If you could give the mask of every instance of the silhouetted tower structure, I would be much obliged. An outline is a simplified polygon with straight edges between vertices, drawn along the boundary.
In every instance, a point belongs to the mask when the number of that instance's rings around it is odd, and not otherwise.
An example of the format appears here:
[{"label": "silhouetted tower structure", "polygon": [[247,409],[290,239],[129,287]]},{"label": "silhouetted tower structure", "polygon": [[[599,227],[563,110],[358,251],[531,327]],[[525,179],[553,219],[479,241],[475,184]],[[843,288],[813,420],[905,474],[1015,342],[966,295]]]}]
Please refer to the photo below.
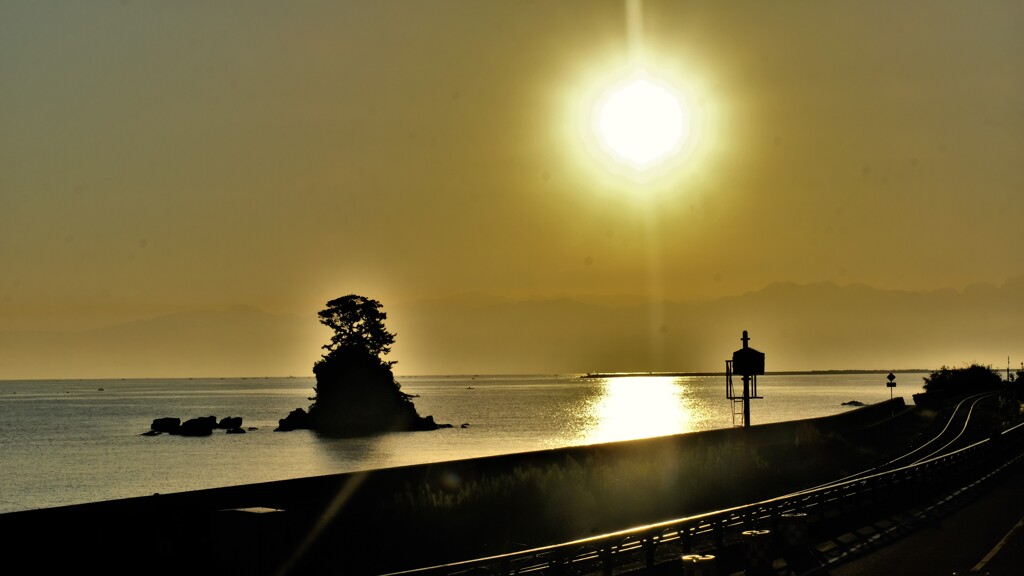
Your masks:
[{"label": "silhouetted tower structure", "polygon": [[[746,330],[744,329],[741,340],[744,347],[734,352],[731,360],[726,360],[726,374],[727,398],[733,401],[733,424],[736,425],[736,415],[742,414],[742,427],[750,427],[750,400],[764,398],[757,395],[757,375],[765,374],[765,354],[749,347],[748,343],[750,339]],[[734,390],[732,378],[734,373],[741,376],[743,381],[742,394],[737,395]]]}]

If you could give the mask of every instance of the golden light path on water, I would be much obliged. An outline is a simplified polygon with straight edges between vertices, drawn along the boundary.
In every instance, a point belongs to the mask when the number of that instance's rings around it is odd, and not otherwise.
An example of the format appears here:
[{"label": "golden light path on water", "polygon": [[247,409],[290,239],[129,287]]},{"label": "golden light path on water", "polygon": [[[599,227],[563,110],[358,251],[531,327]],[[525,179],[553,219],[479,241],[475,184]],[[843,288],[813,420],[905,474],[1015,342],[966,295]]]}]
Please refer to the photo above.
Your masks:
[{"label": "golden light path on water", "polygon": [[584,431],[583,442],[589,444],[652,437],[693,431],[695,422],[706,419],[707,408],[694,397],[685,379],[676,377],[638,376],[634,377],[614,377],[603,379],[603,392],[586,407],[589,425]]}]

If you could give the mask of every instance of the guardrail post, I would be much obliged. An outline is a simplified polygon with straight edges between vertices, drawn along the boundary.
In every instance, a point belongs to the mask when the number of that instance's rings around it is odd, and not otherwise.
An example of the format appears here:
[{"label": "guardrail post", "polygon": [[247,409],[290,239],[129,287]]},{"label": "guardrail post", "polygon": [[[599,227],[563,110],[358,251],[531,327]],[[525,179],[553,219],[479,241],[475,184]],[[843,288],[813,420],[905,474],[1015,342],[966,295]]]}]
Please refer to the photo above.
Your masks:
[{"label": "guardrail post", "polygon": [[563,576],[566,572],[567,561],[564,556],[564,552],[559,551],[556,557],[549,560],[548,564],[552,574],[556,576]]},{"label": "guardrail post", "polygon": [[655,544],[654,537],[645,537],[642,544],[645,557],[645,564],[648,569],[652,569],[655,565]]},{"label": "guardrail post", "polygon": [[782,513],[778,527],[779,545],[789,571],[794,574],[804,574],[811,573],[816,564],[810,536],[809,516],[805,513],[800,512]]},{"label": "guardrail post", "polygon": [[239,574],[268,575],[276,573],[286,556],[292,536],[290,518],[285,510],[273,508],[252,507],[246,508],[219,510],[213,515],[211,525],[212,538],[216,554],[215,563],[217,574]]},{"label": "guardrail post", "polygon": [[781,543],[784,549],[791,550],[808,547],[809,543],[809,531],[807,514],[795,512],[782,514],[779,520],[779,531],[781,538]]},{"label": "guardrail post", "polygon": [[695,555],[685,555],[681,557],[681,561],[683,568],[683,576],[715,576],[716,568],[716,558],[712,555]]},{"label": "guardrail post", "polygon": [[767,530],[748,530],[741,533],[744,544],[747,564],[746,576],[762,576],[772,574],[774,557],[772,553],[771,532]]},{"label": "guardrail post", "polygon": [[689,528],[683,528],[678,531],[678,535],[681,549],[687,551],[692,550],[692,541]]},{"label": "guardrail post", "polygon": [[726,520],[718,520],[714,522],[713,532],[715,545],[715,549],[720,551],[725,548],[725,532]]}]

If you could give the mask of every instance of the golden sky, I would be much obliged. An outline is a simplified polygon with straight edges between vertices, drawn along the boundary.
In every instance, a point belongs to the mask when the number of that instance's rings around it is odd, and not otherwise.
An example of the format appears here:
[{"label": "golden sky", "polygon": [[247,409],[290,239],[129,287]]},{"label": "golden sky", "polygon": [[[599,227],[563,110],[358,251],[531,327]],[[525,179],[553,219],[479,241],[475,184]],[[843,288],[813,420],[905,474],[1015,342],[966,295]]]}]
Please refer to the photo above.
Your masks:
[{"label": "golden sky", "polygon": [[246,305],[277,313],[311,315],[330,298],[356,292],[390,304],[475,292],[510,297],[632,295],[685,301],[741,294],[777,281],[862,283],[885,289],[956,288],[1021,275],[1024,201],[1024,3],[939,1],[643,2],[643,48],[653,64],[683,92],[700,127],[685,156],[659,177],[641,183],[607,169],[578,123],[592,93],[630,65],[623,1],[371,0],[273,2],[249,0],[216,2],[3,2],[0,6],[0,330],[88,328],[168,313]]}]

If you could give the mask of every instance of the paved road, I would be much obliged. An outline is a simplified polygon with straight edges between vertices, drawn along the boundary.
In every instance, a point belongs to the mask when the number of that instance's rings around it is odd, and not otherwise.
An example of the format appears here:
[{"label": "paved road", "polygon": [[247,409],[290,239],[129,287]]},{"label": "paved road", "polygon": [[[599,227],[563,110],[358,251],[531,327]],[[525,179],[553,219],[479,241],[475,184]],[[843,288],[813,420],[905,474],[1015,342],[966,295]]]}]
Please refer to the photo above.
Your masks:
[{"label": "paved road", "polygon": [[[987,574],[993,576],[1016,576],[1024,574],[1024,462],[1020,461],[1002,472],[985,488],[983,493],[947,515],[928,519],[916,530],[898,538],[879,536],[868,546],[869,552],[824,572],[831,576],[859,576],[880,574],[921,575]],[[872,534],[884,534],[886,529],[899,526],[899,518],[880,521],[875,526],[864,527],[859,536],[861,542],[872,542]]]}]

